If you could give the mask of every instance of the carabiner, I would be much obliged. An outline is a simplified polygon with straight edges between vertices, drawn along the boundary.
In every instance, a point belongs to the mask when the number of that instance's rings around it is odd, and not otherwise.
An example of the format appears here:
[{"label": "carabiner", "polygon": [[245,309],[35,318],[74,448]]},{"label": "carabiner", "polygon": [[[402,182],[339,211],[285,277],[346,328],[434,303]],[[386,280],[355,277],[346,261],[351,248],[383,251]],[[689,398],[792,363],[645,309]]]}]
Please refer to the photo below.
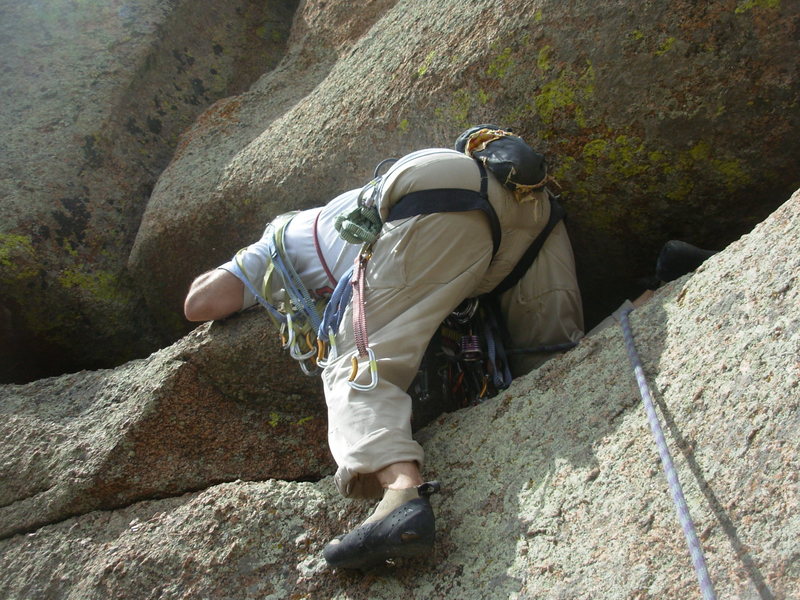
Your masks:
[{"label": "carabiner", "polygon": [[316,354],[316,348],[312,347],[309,351],[302,355],[299,344],[295,338],[295,343],[291,346],[290,351],[290,356],[294,359],[300,361],[304,361],[310,358]]},{"label": "carabiner", "polygon": [[368,358],[371,377],[370,383],[366,385],[358,384],[354,381],[358,373],[358,369],[357,365],[358,361],[358,356],[356,352],[352,358],[354,368],[348,381],[348,385],[352,388],[361,391],[370,391],[376,388],[379,381],[377,363],[374,353],[371,348],[367,347]]},{"label": "carabiner", "polygon": [[301,369],[306,376],[313,376],[317,375],[318,371],[318,367],[316,365],[313,370],[309,370],[307,366],[306,365],[306,361],[304,360],[300,360],[299,363]]},{"label": "carabiner", "polygon": [[325,357],[324,346],[325,343],[318,339],[318,345],[321,345],[317,357],[317,364],[324,369],[334,360],[338,357],[338,352],[336,344],[336,336],[331,327],[328,330],[328,342],[330,346],[330,350],[328,352],[327,357]]},{"label": "carabiner", "polygon": [[[290,349],[294,345],[295,341],[295,333],[292,324],[292,318],[291,313],[286,313],[286,322],[281,324],[280,333],[283,344],[282,349]],[[285,340],[284,333],[288,330],[288,341],[283,341]]]}]

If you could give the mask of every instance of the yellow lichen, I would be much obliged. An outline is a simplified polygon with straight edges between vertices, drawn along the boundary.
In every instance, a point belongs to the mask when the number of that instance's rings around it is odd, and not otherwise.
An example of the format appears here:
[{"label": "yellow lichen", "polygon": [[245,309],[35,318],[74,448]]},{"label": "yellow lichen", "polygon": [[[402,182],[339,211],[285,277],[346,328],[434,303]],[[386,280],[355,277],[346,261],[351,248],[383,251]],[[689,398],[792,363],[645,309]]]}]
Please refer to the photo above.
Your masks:
[{"label": "yellow lichen", "polygon": [[3,280],[10,282],[29,279],[35,276],[37,272],[36,263],[36,253],[30,236],[14,234],[0,234],[0,270]]},{"label": "yellow lichen", "polygon": [[435,51],[430,51],[426,56],[422,63],[417,69],[416,73],[418,77],[423,77],[427,72],[435,56]]},{"label": "yellow lichen", "polygon": [[552,46],[547,45],[540,49],[537,58],[537,64],[538,68],[542,71],[547,71],[551,69],[550,60],[550,55],[552,50]]},{"label": "yellow lichen", "polygon": [[666,54],[674,45],[676,41],[677,41],[675,37],[669,37],[663,42],[659,48],[655,53],[656,56],[660,56]]},{"label": "yellow lichen", "polygon": [[755,8],[770,9],[779,9],[781,4],[780,0],[744,0],[738,4],[735,10],[735,14],[743,14]]},{"label": "yellow lichen", "polygon": [[511,57],[512,50],[510,47],[506,47],[501,54],[497,56],[487,68],[486,73],[487,75],[501,79],[505,78],[513,65],[513,60]]}]

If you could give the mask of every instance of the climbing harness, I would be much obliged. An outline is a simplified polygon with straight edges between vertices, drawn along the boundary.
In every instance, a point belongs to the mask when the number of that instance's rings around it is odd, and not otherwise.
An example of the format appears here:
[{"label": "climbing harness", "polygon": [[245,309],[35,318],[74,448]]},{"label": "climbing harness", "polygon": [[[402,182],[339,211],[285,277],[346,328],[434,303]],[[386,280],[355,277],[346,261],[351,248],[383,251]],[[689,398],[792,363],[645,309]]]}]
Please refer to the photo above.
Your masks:
[{"label": "climbing harness", "polygon": [[[278,329],[283,348],[289,350],[289,355],[298,362],[303,373],[310,376],[319,373],[317,358],[319,351],[316,335],[322,323],[321,309],[326,299],[312,297],[286,255],[284,243],[284,235],[286,227],[297,212],[291,212],[276,218],[268,227],[265,237],[270,260],[261,291],[250,281],[241,264],[241,251],[233,260],[232,273],[240,279],[259,304],[266,308],[271,318]],[[278,306],[269,301],[271,280],[276,273],[280,276],[288,298]]]},{"label": "climbing harness", "polygon": [[697,536],[681,486],[656,412],[650,389],[645,378],[641,362],[635,347],[628,316],[633,309],[628,307],[619,312],[619,318],[629,359],[634,371],[652,432],[654,436],[660,457],[688,546],[704,600],[716,600],[715,592],[707,568],[703,552]]}]

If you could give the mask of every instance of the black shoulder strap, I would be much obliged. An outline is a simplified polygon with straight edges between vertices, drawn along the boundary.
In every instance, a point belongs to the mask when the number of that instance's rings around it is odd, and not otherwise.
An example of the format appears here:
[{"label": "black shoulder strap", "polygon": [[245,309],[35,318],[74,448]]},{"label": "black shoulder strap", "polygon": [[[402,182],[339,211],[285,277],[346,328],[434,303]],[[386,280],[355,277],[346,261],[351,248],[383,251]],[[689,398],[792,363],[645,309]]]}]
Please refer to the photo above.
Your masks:
[{"label": "black shoulder strap", "polygon": [[559,221],[563,219],[566,215],[565,211],[554,195],[548,191],[551,210],[548,222],[540,233],[534,240],[525,252],[512,270],[490,293],[492,295],[499,295],[512,288],[523,277],[535,260],[549,235]]},{"label": "black shoulder strap", "polygon": [[481,192],[466,189],[452,188],[429,189],[410,193],[404,196],[391,208],[387,221],[392,221],[413,216],[443,212],[462,212],[474,210],[481,210],[488,217],[492,235],[493,255],[497,253],[501,242],[501,228],[499,220],[495,211],[488,199],[488,181],[485,167],[480,162],[476,161],[481,173]]}]

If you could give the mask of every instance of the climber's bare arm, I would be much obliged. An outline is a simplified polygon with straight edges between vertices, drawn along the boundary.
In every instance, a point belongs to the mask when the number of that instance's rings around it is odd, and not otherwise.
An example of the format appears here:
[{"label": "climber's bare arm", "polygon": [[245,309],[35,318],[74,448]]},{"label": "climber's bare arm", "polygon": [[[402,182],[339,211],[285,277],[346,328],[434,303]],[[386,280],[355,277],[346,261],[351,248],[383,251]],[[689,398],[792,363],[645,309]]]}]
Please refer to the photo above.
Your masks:
[{"label": "climber's bare arm", "polygon": [[193,281],[184,303],[184,311],[186,318],[190,321],[205,321],[221,319],[242,309],[243,303],[244,285],[239,279],[224,269],[214,269],[199,276]]}]

